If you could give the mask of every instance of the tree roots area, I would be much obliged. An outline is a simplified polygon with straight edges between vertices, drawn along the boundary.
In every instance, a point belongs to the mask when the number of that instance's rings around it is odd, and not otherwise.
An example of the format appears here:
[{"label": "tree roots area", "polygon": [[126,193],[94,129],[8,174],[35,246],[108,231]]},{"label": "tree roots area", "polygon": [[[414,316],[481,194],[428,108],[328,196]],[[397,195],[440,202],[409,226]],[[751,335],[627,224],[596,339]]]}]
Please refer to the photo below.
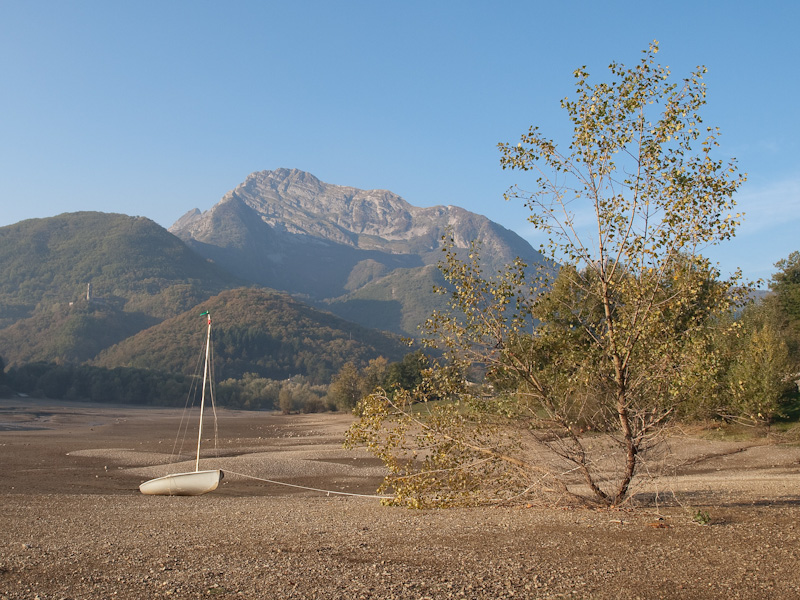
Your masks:
[{"label": "tree roots area", "polygon": [[649,479],[627,509],[615,510],[518,505],[440,510],[414,510],[384,506],[372,495],[382,480],[382,465],[364,453],[342,450],[342,436],[352,418],[346,415],[289,415],[224,411],[218,414],[219,440],[214,447],[214,427],[209,427],[200,468],[222,468],[226,475],[217,491],[198,497],[147,497],[138,492],[139,482],[167,473],[169,461],[182,470],[193,470],[191,443],[174,439],[181,419],[180,411],[14,399],[0,403],[0,452],[3,474],[0,490],[0,598],[238,598],[616,598],[800,598],[800,446],[767,438],[716,441],[703,434],[669,440],[676,464],[669,475]]}]

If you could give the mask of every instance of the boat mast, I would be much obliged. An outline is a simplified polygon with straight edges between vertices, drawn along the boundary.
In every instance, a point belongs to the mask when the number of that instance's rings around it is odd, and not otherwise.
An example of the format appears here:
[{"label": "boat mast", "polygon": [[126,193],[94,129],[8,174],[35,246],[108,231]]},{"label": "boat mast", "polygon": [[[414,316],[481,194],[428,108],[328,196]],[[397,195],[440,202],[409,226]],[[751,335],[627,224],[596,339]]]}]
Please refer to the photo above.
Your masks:
[{"label": "boat mast", "polygon": [[198,438],[196,460],[196,466],[195,471],[198,472],[199,470],[200,448],[202,435],[204,404],[205,400],[206,384],[208,376],[210,351],[211,319],[210,313],[207,311],[201,314],[201,316],[208,315],[208,324],[206,345],[204,370],[201,397],[200,418]]}]

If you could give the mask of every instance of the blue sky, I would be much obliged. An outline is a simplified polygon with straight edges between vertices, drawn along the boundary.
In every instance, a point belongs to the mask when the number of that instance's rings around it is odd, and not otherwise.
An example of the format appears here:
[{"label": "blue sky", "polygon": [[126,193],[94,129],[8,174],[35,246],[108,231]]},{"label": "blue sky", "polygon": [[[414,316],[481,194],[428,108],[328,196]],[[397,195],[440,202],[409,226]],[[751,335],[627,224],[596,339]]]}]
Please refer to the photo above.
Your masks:
[{"label": "blue sky", "polygon": [[526,184],[522,174],[501,171],[497,142],[515,142],[532,124],[557,141],[568,142],[569,127],[558,101],[573,92],[572,70],[584,64],[596,79],[605,78],[609,62],[635,63],[652,39],[660,42],[659,60],[681,78],[700,63],[708,67],[705,123],[722,128],[720,157],[735,157],[749,179],[736,198],[748,217],[734,240],[708,252],[727,274],[739,265],[748,278],[770,277],[774,263],[800,247],[800,125],[797,109],[800,5],[793,2],[651,2],[417,1],[148,1],[0,1],[0,225],[77,210],[96,210],[146,216],[167,227],[191,208],[208,209],[252,172],[282,167],[303,169],[332,184],[392,190],[417,207],[451,203],[485,215],[538,245],[544,240],[527,224],[525,207],[501,199],[509,184]]}]

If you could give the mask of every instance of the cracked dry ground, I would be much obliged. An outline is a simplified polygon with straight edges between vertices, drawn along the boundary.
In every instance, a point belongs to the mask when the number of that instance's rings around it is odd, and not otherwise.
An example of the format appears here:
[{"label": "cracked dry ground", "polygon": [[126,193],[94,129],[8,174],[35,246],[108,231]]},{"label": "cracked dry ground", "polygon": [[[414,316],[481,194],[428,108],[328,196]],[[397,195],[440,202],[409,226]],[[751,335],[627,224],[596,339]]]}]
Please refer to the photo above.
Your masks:
[{"label": "cracked dry ground", "polygon": [[[380,466],[367,456],[341,450],[341,435],[351,419],[343,415],[288,416],[222,411],[219,426],[225,437],[214,463],[229,471],[217,492],[198,497],[145,497],[136,490],[140,481],[159,474],[171,450],[179,415],[176,411],[16,400],[0,402],[0,455],[3,467],[0,526],[0,598],[325,598],[800,598],[800,447],[759,442],[716,442],[686,437],[671,444],[685,466],[676,475],[657,483],[683,503],[629,512],[517,507],[420,511],[384,507],[372,498],[327,495],[245,478],[238,473],[318,488],[371,494],[381,479]],[[699,527],[691,518],[698,509],[709,514],[712,523]]]}]

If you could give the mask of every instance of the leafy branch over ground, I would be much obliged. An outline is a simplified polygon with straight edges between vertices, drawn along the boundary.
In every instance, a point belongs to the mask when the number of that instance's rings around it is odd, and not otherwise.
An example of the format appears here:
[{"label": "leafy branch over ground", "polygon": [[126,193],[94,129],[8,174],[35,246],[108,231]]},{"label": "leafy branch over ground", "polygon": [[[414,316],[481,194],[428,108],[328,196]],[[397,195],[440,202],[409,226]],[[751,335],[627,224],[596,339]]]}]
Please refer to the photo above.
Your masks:
[{"label": "leafy branch over ground", "polygon": [[[488,502],[543,494],[549,503],[565,497],[606,506],[619,506],[629,499],[634,478],[672,420],[702,406],[716,414],[733,358],[725,345],[739,333],[731,312],[747,290],[740,286],[738,274],[725,281],[700,251],[732,237],[741,215],[735,213],[733,195],[744,181],[734,162],[716,158],[718,129],[704,126],[700,113],[706,94],[702,67],[676,83],[667,68],[656,63],[657,43],[652,43],[634,67],[611,63],[609,82],[592,83],[584,67],[575,71],[576,94],[560,103],[574,126],[570,144],[561,147],[532,127],[516,145],[500,144],[502,168],[520,171],[533,186],[530,192],[514,186],[505,197],[521,200],[530,208],[530,222],[550,240],[543,249],[560,269],[544,268],[533,274],[519,259],[494,276],[482,272],[478,242],[464,261],[449,240],[441,267],[451,308],[434,314],[425,325],[428,344],[444,350],[448,360],[430,369],[415,393],[375,392],[360,402],[361,420],[349,430],[348,444],[366,446],[390,467],[383,491],[394,491],[396,502],[417,506]],[[464,373],[479,364],[486,376],[481,388],[467,384]],[[427,406],[424,419],[416,404]]]}]

